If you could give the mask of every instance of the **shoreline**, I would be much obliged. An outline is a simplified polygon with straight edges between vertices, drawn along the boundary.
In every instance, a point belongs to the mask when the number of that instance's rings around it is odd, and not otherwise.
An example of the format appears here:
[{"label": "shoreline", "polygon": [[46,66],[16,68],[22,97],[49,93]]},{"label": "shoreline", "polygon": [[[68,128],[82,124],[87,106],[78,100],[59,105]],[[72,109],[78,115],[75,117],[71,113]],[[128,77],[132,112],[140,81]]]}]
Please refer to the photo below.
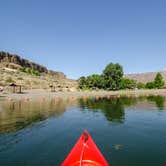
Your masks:
[{"label": "shoreline", "polygon": [[100,97],[111,96],[109,97],[118,96],[118,97],[123,96],[132,97],[148,96],[152,95],[157,96],[166,96],[166,89],[161,89],[143,90],[128,90],[110,91],[106,91],[102,90],[96,91],[83,91],[65,92],[51,92],[44,90],[40,89],[37,89],[33,90],[26,90],[22,93],[21,94],[17,93],[5,94],[1,93],[0,96],[2,98],[9,98],[19,100],[27,98],[28,99],[37,99],[42,97],[47,98],[53,98],[57,97],[66,98],[72,97],[76,98],[87,97],[94,97],[96,96]]}]

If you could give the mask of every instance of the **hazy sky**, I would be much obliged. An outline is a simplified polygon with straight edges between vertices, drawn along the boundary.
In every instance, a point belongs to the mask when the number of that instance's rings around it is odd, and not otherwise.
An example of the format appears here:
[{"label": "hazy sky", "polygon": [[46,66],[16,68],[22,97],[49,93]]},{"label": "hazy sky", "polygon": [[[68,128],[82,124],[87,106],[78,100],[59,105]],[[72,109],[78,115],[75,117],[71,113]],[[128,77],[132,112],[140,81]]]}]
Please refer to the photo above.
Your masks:
[{"label": "hazy sky", "polygon": [[157,71],[166,69],[166,0],[0,0],[0,50],[6,51],[20,55],[23,57],[44,65],[51,69],[64,72],[69,78],[77,78],[83,75],[88,75],[94,73],[101,73],[105,66],[110,62],[117,62],[123,65],[125,73],[129,73],[151,71]]}]

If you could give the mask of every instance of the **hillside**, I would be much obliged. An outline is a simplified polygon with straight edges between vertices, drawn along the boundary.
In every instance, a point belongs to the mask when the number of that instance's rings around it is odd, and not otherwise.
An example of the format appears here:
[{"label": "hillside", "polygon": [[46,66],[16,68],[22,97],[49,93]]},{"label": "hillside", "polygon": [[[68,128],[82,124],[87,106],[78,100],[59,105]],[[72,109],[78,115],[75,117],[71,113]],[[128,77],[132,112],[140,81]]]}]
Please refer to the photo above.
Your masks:
[{"label": "hillside", "polygon": [[[129,74],[125,75],[126,78],[133,79],[137,81],[138,82],[146,83],[147,82],[154,81],[155,75],[156,77],[157,72],[149,72],[145,73],[133,74]],[[166,71],[162,71],[159,73],[161,73],[165,81],[166,81]]]},{"label": "hillside", "polygon": [[23,58],[20,57],[22,56],[15,55],[5,52],[1,51],[3,52],[0,52],[0,86],[4,87],[7,91],[11,88],[8,86],[12,83],[15,83],[19,85],[22,85],[24,89],[50,89],[50,85],[54,86],[56,91],[71,91],[76,90],[77,86],[77,82],[75,80],[69,79],[68,79],[64,73],[51,70],[49,70],[44,66],[41,65]]}]

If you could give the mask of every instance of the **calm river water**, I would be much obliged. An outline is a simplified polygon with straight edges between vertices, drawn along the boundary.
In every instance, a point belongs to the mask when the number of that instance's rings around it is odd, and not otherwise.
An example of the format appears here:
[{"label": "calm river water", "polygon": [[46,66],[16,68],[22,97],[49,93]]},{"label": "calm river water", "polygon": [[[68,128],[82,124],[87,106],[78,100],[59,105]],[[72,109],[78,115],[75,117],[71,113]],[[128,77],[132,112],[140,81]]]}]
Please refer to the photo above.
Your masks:
[{"label": "calm river water", "polygon": [[152,96],[145,98],[128,98],[124,97],[120,98],[101,98],[103,99],[87,98],[76,100],[72,98],[64,100],[58,99],[46,99],[30,101],[7,101],[2,98],[0,100],[0,166],[60,166],[72,147],[85,129],[89,131],[95,142],[111,166],[162,166],[166,165],[166,103],[164,97],[156,96]]}]

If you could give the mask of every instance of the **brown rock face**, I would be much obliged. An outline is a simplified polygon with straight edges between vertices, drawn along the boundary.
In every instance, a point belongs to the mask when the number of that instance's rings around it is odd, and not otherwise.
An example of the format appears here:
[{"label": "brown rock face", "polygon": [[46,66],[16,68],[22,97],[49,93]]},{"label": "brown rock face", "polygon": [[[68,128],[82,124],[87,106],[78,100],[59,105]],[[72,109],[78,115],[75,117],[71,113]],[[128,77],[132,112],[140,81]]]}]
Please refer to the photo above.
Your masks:
[{"label": "brown rock face", "polygon": [[6,66],[4,67],[10,67],[9,63],[10,64],[11,63],[19,65],[22,67],[25,67],[30,68],[34,70],[36,70],[41,73],[46,73],[48,72],[47,68],[43,66],[33,62],[27,60],[20,57],[21,56],[10,54],[6,52],[1,51],[0,54],[0,63],[4,63]]},{"label": "brown rock face", "polygon": [[[74,91],[76,90],[78,86],[78,82],[74,80],[68,79],[64,73],[51,70],[49,70],[45,67],[36,63],[30,61],[20,57],[21,56],[11,54],[6,52],[1,51],[3,52],[0,52],[0,83],[3,87],[7,87],[5,91],[11,91],[7,89],[9,83],[14,82],[17,84],[22,84],[25,89],[49,89],[50,91],[50,85],[52,85],[53,89],[56,91]],[[34,75],[19,71],[22,67],[29,68],[37,71],[41,74],[38,76],[34,76]]]},{"label": "brown rock face", "polygon": [[48,70],[48,74],[51,76],[62,79],[65,79],[66,77],[67,76],[63,74],[65,73],[53,71],[52,70]]},{"label": "brown rock face", "polygon": [[30,68],[39,72],[39,73],[43,73],[48,74],[54,77],[62,79],[64,79],[67,77],[63,74],[65,73],[60,72],[56,72],[56,71],[49,70],[45,67],[36,63],[30,61],[20,57],[21,56],[11,54],[6,52],[1,51],[0,54],[0,62],[1,66],[6,67],[13,69],[18,69],[18,70],[22,67]]}]

